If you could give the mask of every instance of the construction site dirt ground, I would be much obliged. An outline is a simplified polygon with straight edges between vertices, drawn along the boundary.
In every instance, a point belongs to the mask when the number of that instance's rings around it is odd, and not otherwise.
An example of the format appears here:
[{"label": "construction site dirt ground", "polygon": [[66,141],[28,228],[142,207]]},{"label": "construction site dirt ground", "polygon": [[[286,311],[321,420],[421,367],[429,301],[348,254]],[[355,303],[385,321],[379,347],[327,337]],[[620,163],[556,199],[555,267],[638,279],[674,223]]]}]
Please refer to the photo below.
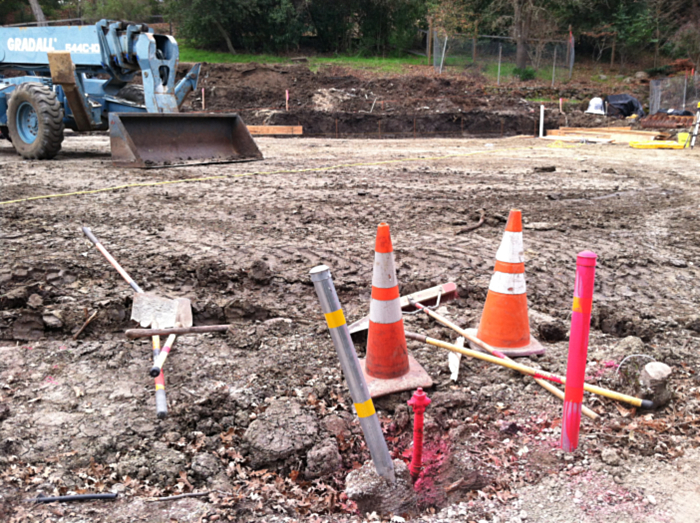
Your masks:
[{"label": "construction site dirt ground", "polygon": [[[589,394],[584,402],[602,415],[596,423],[583,418],[580,449],[569,456],[558,450],[562,405],[528,378],[491,364],[463,358],[457,383],[450,380],[447,351],[410,341],[409,350],[435,380],[426,418],[425,470],[417,485],[420,512],[403,515],[407,521],[694,522],[700,512],[700,329],[698,276],[700,260],[700,151],[635,150],[623,145],[564,144],[531,138],[362,140],[258,137],[265,161],[143,171],[112,167],[107,136],[69,136],[55,161],[25,161],[1,140],[0,385],[0,521],[80,522],[345,521],[365,519],[343,493],[345,476],[370,458],[308,272],[319,264],[329,265],[349,323],[368,314],[376,227],[382,221],[390,223],[402,295],[452,280],[458,285],[460,299],[441,304],[439,310],[461,326],[477,324],[510,208],[522,209],[531,330],[547,347],[546,355],[521,361],[565,375],[576,253],[587,248],[598,254],[587,381],[634,395],[639,370],[652,358],[672,366],[673,401],[663,409],[647,412]],[[132,291],[80,231],[88,225],[140,286],[151,293],[192,299],[195,325],[233,323],[229,333],[180,336],[164,368],[170,415],[163,421],[155,417],[150,340],[127,341]],[[408,460],[413,429],[407,391],[375,401],[393,456]],[[26,501],[34,496],[118,491],[118,500],[36,506]],[[456,335],[423,316],[405,315],[407,329],[452,341]],[[158,502],[153,497],[208,491],[206,496]],[[99,313],[74,342],[73,335],[95,310]]]}]

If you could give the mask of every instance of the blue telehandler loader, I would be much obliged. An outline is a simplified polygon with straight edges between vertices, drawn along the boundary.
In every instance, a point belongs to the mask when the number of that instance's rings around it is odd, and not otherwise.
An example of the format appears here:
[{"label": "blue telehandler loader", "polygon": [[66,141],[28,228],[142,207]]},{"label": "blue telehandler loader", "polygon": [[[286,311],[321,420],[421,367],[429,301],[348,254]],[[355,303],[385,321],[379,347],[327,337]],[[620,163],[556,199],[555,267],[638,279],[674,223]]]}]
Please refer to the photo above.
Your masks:
[{"label": "blue telehandler loader", "polygon": [[[175,82],[180,52],[173,36],[156,34],[147,25],[118,21],[102,20],[92,26],[0,27],[0,134],[11,141],[18,154],[28,159],[51,159],[60,151],[65,127],[81,133],[109,129],[113,163],[117,165],[142,168],[195,163],[220,163],[261,159],[262,155],[238,114],[180,113],[180,108],[188,93],[196,89],[201,65],[197,63],[183,78]],[[140,76],[141,84],[133,82]]]}]

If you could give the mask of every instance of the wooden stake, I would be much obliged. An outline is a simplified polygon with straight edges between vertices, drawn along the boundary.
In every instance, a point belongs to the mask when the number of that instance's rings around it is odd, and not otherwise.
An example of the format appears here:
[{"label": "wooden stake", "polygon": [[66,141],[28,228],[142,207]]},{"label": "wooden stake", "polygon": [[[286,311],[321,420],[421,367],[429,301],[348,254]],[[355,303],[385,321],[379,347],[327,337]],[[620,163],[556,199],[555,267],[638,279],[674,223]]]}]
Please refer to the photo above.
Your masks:
[{"label": "wooden stake", "polygon": [[95,318],[98,314],[99,310],[96,310],[89,318],[85,320],[85,321],[78,331],[77,331],[73,337],[73,340],[77,340],[78,337],[83,331]]},{"label": "wooden stake", "polygon": [[432,53],[433,41],[433,20],[430,16],[428,20],[429,22],[429,26],[427,38],[428,39],[427,46],[427,65],[431,64]]},{"label": "wooden stake", "polygon": [[[540,379],[544,379],[562,384],[566,384],[566,378],[544,371],[501,358],[469,349],[464,348],[460,348],[453,344],[448,343],[422,335],[406,331],[406,337],[415,340],[431,345],[443,348],[466,355],[473,358],[482,360],[520,372]],[[584,390],[599,395],[627,403],[636,407],[651,408],[654,403],[649,400],[645,400],[600,387],[584,383]],[[473,336],[469,336],[467,339],[483,347],[484,343]]]},{"label": "wooden stake", "polygon": [[203,86],[202,91],[202,108],[203,112],[206,108],[205,99],[205,89]]},{"label": "wooden stake", "polygon": [[[472,336],[465,336],[466,332],[455,324],[451,322],[446,318],[420,304],[415,304],[416,307],[423,310],[431,317],[443,325],[455,331],[463,337],[471,340]],[[563,401],[564,399],[564,393],[549,382],[535,377],[535,381],[542,387]],[[591,419],[598,419],[598,414],[583,405],[582,412]],[[483,343],[482,348],[491,354],[496,355],[494,350],[490,345]],[[504,356],[507,361],[513,361],[510,357]],[[482,210],[482,223],[484,216]]]}]

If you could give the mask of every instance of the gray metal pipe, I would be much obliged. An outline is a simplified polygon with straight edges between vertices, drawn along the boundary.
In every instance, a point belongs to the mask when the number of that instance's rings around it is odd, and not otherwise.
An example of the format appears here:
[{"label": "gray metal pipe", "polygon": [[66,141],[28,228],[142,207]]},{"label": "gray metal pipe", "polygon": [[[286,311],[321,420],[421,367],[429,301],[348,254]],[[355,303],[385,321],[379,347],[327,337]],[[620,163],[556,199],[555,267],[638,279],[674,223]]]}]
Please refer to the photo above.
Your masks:
[{"label": "gray metal pipe", "polygon": [[339,358],[341,367],[349,388],[372,459],[378,474],[393,484],[395,480],[394,468],[378,417],[375,411],[359,362],[331,276],[330,269],[324,265],[313,268],[310,272],[310,276],[313,283],[329,328],[332,340]]}]

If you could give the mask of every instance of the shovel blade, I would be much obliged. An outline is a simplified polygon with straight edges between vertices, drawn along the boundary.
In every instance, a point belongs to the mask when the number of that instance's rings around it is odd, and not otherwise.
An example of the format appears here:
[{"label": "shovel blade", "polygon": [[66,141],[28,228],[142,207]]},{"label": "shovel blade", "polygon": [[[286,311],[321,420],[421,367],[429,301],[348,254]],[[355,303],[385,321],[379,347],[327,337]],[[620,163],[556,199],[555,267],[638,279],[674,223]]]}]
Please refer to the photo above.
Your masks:
[{"label": "shovel blade", "polygon": [[146,328],[150,327],[165,328],[169,328],[174,327],[177,320],[178,305],[177,300],[163,298],[147,293],[135,293],[133,299],[131,319],[138,322],[141,327]]},{"label": "shovel blade", "polygon": [[261,160],[263,156],[251,136],[246,126],[238,114],[172,113],[110,113],[110,140],[113,165],[124,167],[153,168],[168,166],[193,165],[212,163],[228,163],[244,161]]}]

